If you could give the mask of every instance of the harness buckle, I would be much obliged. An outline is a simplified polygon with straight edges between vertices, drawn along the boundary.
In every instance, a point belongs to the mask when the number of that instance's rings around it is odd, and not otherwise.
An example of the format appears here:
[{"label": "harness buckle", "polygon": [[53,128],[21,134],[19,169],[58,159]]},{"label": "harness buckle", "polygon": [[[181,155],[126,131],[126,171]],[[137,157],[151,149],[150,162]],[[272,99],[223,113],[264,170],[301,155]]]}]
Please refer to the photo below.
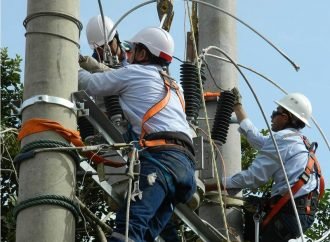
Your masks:
[{"label": "harness buckle", "polygon": [[165,79],[164,83],[171,88],[175,90],[178,90],[179,88],[177,84],[176,84],[174,80],[169,80]]},{"label": "harness buckle", "polygon": [[304,171],[299,178],[302,180],[303,180],[304,184],[305,184],[309,181],[310,177],[310,175],[305,171]]}]

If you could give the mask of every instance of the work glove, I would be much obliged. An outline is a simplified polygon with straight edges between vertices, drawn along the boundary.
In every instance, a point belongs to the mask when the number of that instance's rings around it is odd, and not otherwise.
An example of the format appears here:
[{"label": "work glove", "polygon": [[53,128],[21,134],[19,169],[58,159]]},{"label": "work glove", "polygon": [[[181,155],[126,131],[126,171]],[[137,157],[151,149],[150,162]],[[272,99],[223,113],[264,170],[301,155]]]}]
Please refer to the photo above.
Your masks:
[{"label": "work glove", "polygon": [[235,87],[231,90],[234,96],[234,105],[238,104],[242,104],[242,97],[237,87]]},{"label": "work glove", "polygon": [[111,68],[102,63],[97,62],[94,58],[89,56],[85,56],[79,55],[79,63],[80,67],[92,73],[98,72],[102,72],[111,70]]}]

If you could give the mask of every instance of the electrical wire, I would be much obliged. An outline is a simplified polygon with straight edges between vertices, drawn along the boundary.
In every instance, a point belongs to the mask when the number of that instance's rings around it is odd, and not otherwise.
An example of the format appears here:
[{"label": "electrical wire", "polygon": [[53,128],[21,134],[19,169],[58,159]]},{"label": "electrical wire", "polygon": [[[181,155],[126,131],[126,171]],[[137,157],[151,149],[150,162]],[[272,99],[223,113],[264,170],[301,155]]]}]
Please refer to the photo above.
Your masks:
[{"label": "electrical wire", "polygon": [[219,90],[223,90],[224,89],[220,87],[217,83],[212,73],[206,60],[205,59],[201,60],[204,62],[207,69],[210,75],[211,79],[212,79],[214,84]]},{"label": "electrical wire", "polygon": [[[98,150],[98,151],[94,153],[92,157],[89,158],[91,159],[88,159],[88,164],[91,165],[92,159],[95,155],[99,155],[98,154],[101,150],[102,149]],[[81,186],[80,187],[82,188],[86,177],[87,175],[87,170],[86,170],[83,176]],[[79,192],[78,192],[79,198],[80,196],[80,192]],[[78,188],[78,191],[80,190]]]},{"label": "electrical wire", "polygon": [[210,46],[205,49],[203,49],[202,53],[202,58],[204,58],[204,53],[207,53],[209,50],[214,49],[218,51],[227,57],[239,72],[247,84],[253,95],[258,105],[266,124],[268,129],[270,132],[270,136],[273,142],[279,159],[286,183],[287,185],[293,208],[297,221],[298,227],[301,235],[302,241],[304,241],[302,228],[300,222],[298,213],[294,199],[291,189],[291,188],[284,165],[282,158],[280,154],[279,149],[272,130],[267,120],[266,116],[259,100],[250,83],[243,73],[240,69],[240,68],[235,62],[226,52],[219,48],[215,46]]},{"label": "electrical wire", "polygon": [[134,165],[137,159],[138,152],[137,148],[134,147],[131,155],[132,159],[130,161],[129,170],[128,172],[130,175],[128,186],[127,199],[126,215],[125,234],[125,242],[128,242],[129,224],[130,205],[131,198],[132,192],[132,187],[134,176],[134,170],[133,172]]},{"label": "electrical wire", "polygon": [[175,59],[182,63],[184,63],[184,61],[183,61],[179,58],[175,56],[173,56],[173,59]]},{"label": "electrical wire", "polygon": [[123,19],[131,13],[136,10],[144,6],[154,2],[156,2],[159,0],[151,0],[144,2],[134,7],[123,14],[115,23],[109,34],[110,37],[111,35],[116,28]]},{"label": "electrical wire", "polygon": [[[249,67],[237,63],[237,67],[238,66],[245,69],[250,71],[255,74],[261,77],[269,82],[285,94],[286,94],[287,96],[288,92],[280,86],[274,81],[269,78],[263,74],[260,73]],[[330,152],[330,144],[328,140],[323,131],[316,120],[312,115],[311,118],[311,119],[320,133],[323,139],[329,150]],[[215,55],[207,53],[205,56],[209,56],[214,58],[222,60],[226,62],[230,62],[228,59]]]},{"label": "electrical wire", "polygon": [[[214,167],[217,179],[217,184],[219,196],[221,212],[224,225],[226,233],[227,241],[229,241],[230,242],[228,225],[227,223],[227,219],[226,219],[224,206],[222,198],[222,192],[220,188],[220,185],[218,173],[217,166],[215,158],[215,154],[213,145],[210,145],[211,149],[211,153],[212,163]],[[211,133],[210,124],[209,124],[207,111],[205,101],[203,89],[203,82],[201,76],[201,67],[202,63],[200,57],[197,64],[198,70],[198,77],[200,86],[201,98],[204,114],[205,112],[205,118],[207,129],[208,136],[209,140],[209,143],[212,144]],[[190,16],[189,6],[188,8],[188,14],[192,33],[193,46],[195,53],[196,58],[198,56],[197,45],[194,32],[191,15]],[[188,4],[188,1],[185,2]]]},{"label": "electrical wire", "polygon": [[297,64],[295,64],[293,60],[292,60],[282,51],[277,47],[269,40],[253,28],[245,22],[232,14],[212,4],[198,0],[183,0],[186,1],[190,1],[194,2],[211,7],[233,18],[248,28],[264,40],[270,45],[281,55],[294,67],[297,72],[300,68]]},{"label": "electrical wire", "polygon": [[[103,53],[103,60],[107,60],[107,54],[110,53],[110,56],[112,54],[110,48],[108,44],[108,40],[107,37],[108,37],[106,33],[105,23],[103,9],[102,5],[101,0],[98,0],[98,3],[101,16],[102,22],[103,31],[104,35],[104,45],[105,51]],[[110,34],[109,36],[111,36]]]}]

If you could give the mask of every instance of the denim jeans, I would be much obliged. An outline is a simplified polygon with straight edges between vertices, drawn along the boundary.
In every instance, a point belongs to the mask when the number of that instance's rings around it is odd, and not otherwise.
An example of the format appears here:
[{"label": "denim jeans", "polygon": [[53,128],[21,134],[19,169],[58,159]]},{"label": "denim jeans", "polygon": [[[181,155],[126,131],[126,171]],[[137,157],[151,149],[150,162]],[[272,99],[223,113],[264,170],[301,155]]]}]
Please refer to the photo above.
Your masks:
[{"label": "denim jeans", "polygon": [[[264,231],[261,232],[261,242],[285,242],[291,239],[298,238],[300,234],[295,214],[289,213],[280,212],[267,226]],[[299,214],[299,217],[301,224],[303,232],[305,232],[312,224],[314,220],[314,216],[310,215],[303,214]]]},{"label": "denim jeans", "polygon": [[[146,241],[153,241],[163,229],[169,221],[173,213],[174,207],[178,202],[187,202],[192,196],[196,190],[196,183],[194,173],[194,165],[190,158],[180,151],[171,149],[153,153],[146,151],[141,152],[140,157],[141,166],[140,181],[140,189],[142,192],[142,200],[136,199],[136,201],[131,201],[129,221],[129,238],[135,242]],[[123,235],[125,231],[126,206],[123,206],[118,212],[116,218],[116,227],[113,231]],[[154,184],[149,184],[147,176],[155,172],[157,177]],[[111,237],[108,241],[116,242],[124,240]]]}]

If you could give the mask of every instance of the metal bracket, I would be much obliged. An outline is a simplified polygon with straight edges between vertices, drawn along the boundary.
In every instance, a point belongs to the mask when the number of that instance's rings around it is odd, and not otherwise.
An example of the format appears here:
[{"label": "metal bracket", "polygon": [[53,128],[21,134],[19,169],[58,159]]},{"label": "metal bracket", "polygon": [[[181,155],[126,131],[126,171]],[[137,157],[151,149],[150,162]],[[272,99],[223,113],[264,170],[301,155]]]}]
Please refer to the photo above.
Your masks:
[{"label": "metal bracket", "polygon": [[194,168],[197,170],[203,170],[204,168],[204,143],[203,136],[198,136],[193,138],[193,144],[195,152],[196,167]]},{"label": "metal bracket", "polygon": [[85,106],[84,102],[76,102],[78,101],[75,102],[77,110],[77,115],[78,117],[89,116],[89,109],[87,108],[85,108]]},{"label": "metal bracket", "polygon": [[74,103],[66,99],[59,97],[52,96],[46,95],[36,95],[24,101],[21,106],[19,110],[19,114],[21,114],[25,108],[26,108],[37,103],[47,103],[54,104],[58,105],[63,106],[71,110],[75,113],[76,113],[76,108]]},{"label": "metal bracket", "polygon": [[106,116],[97,106],[93,101],[87,94],[87,93],[83,91],[75,92],[73,94],[74,101],[78,104],[79,102],[79,107],[78,111],[79,115],[83,114],[98,131],[102,134],[109,144],[120,143],[126,143],[121,133],[117,128]]},{"label": "metal bracket", "polygon": [[201,178],[204,179],[210,179],[214,178],[214,171],[212,161],[212,157],[211,146],[208,140],[204,140],[204,168],[205,169],[201,170]]}]

